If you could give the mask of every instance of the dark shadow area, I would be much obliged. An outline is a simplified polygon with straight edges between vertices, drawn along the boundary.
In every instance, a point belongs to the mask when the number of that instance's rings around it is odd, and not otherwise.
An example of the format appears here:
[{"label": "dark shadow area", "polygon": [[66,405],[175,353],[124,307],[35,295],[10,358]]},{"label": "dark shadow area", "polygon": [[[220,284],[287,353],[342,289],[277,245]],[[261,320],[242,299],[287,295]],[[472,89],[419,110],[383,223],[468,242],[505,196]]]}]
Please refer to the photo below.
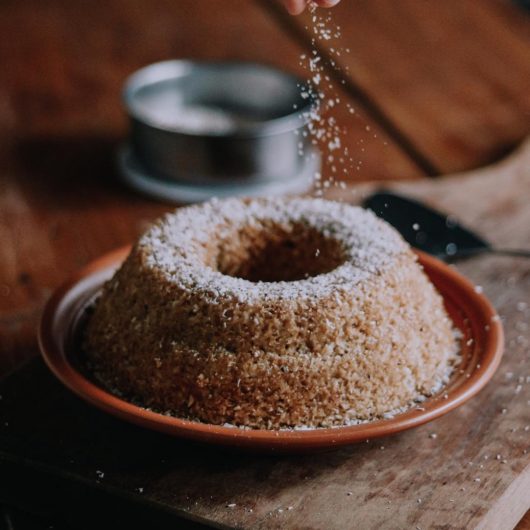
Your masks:
[{"label": "dark shadow area", "polygon": [[[25,478],[39,483],[52,482],[62,491],[91,490],[90,498],[99,499],[103,506],[109,497],[134,499],[178,516],[198,502],[202,505],[218,506],[236,499],[247,499],[250,507],[257,496],[275,498],[282,491],[344,465],[347,460],[354,462],[368,451],[378,450],[370,444],[362,444],[331,452],[320,453],[316,459],[314,455],[258,455],[187,442],[130,425],[87,405],[68,391],[53,376],[38,358],[0,383],[3,406],[0,415],[0,469],[4,472],[23,469]],[[6,501],[16,502],[12,495]]]},{"label": "dark shadow area", "polygon": [[74,209],[82,208],[85,204],[116,202],[117,199],[130,201],[139,197],[127,189],[120,181],[116,164],[116,154],[121,138],[113,136],[83,135],[84,136],[32,137],[19,138],[14,145],[14,158],[19,167],[20,183],[27,195],[40,203],[44,202],[47,206]]}]

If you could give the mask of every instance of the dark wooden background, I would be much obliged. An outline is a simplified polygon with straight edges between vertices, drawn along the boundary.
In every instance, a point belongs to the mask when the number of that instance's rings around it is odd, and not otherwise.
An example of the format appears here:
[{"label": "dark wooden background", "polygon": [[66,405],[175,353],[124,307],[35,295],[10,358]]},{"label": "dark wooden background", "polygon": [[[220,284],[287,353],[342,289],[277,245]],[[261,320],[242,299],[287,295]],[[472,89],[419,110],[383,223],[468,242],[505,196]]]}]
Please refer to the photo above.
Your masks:
[{"label": "dark wooden background", "polygon": [[[274,0],[116,0],[81,2],[66,0],[6,0],[0,4],[0,373],[5,374],[37,353],[35,329],[44,301],[65,276],[101,253],[132,240],[149,221],[170,207],[138,196],[117,182],[114,165],[114,150],[126,133],[126,122],[119,96],[124,77],[147,63],[170,58],[246,59],[269,63],[307,76],[298,59],[312,47],[308,15],[291,19]],[[362,165],[346,177],[350,181],[381,179],[422,179],[478,167],[496,160],[520,142],[530,131],[530,15],[510,0],[344,0],[332,13],[342,29],[341,46],[351,50],[337,58],[330,49],[336,42],[318,42],[321,54],[338,62],[339,72],[330,65],[326,69],[336,82],[341,99],[357,109],[353,117],[342,103],[336,114],[340,125],[346,129],[345,141]],[[530,529],[530,516],[520,527]]]}]

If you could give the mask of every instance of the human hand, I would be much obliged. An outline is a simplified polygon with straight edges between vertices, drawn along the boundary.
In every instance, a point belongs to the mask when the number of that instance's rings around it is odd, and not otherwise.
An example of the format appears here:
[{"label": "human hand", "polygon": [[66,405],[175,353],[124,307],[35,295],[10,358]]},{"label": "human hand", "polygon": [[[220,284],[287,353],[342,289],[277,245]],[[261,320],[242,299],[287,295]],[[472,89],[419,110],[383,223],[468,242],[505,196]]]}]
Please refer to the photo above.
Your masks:
[{"label": "human hand", "polygon": [[[295,15],[302,13],[309,3],[310,0],[282,0],[286,8],[290,14]],[[312,0],[316,5],[320,7],[332,7],[339,3],[340,0]]]}]

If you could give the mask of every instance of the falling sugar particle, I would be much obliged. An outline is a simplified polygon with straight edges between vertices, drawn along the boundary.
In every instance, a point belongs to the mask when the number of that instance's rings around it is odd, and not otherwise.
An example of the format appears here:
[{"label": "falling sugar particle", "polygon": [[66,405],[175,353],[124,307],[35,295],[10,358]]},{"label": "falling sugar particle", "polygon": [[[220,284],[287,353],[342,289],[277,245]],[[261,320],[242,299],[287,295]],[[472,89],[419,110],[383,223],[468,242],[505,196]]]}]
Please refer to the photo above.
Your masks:
[{"label": "falling sugar particle", "polygon": [[[309,54],[305,53],[300,56],[300,65],[310,72],[311,85],[303,87],[302,94],[303,99],[311,99],[322,102],[317,106],[313,106],[304,116],[308,121],[307,129],[309,136],[305,145],[326,146],[328,152],[336,151],[345,156],[339,156],[341,166],[337,164],[327,165],[331,174],[347,175],[353,170],[360,171],[361,162],[354,163],[352,159],[346,160],[347,149],[341,140],[346,132],[345,127],[340,125],[335,116],[328,114],[339,112],[337,108],[343,105],[350,114],[354,114],[355,110],[349,102],[342,103],[336,92],[337,83],[345,84],[346,80],[343,75],[339,80],[336,75],[334,81],[328,73],[328,67],[331,66],[340,74],[348,72],[349,68],[340,66],[335,59],[348,52],[335,42],[327,48],[328,57],[321,57],[317,48],[319,41],[337,39],[341,37],[340,26],[336,25],[329,14],[317,9],[317,5],[313,3],[308,6],[311,14],[310,23],[305,27],[311,35],[311,44],[313,48]],[[322,196],[324,192],[315,185],[314,195]],[[343,188],[338,182],[333,181],[332,186]],[[366,129],[370,131],[370,126],[365,124]],[[323,185],[324,190],[331,187]],[[310,156],[307,152],[300,155]],[[322,112],[327,112],[328,116],[324,116]]]}]

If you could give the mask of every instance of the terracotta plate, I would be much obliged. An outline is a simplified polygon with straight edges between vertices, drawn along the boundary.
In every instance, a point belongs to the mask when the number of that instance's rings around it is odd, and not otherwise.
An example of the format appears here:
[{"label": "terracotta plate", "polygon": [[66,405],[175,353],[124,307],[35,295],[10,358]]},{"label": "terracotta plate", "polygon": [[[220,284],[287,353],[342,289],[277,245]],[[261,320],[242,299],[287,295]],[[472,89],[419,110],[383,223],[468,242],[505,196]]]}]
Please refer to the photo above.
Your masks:
[{"label": "terracotta plate", "polygon": [[39,331],[39,341],[42,354],[51,371],[71,390],[86,401],[117,417],[144,427],[187,439],[257,451],[298,452],[335,447],[388,435],[424,424],[460,406],[480,391],[493,375],[501,359],[503,347],[503,331],[499,318],[487,299],[476,291],[470,282],[449,266],[426,254],[418,252],[420,261],[428,275],[444,298],[446,307],[455,324],[463,333],[461,345],[463,361],[449,383],[439,395],[430,398],[417,407],[391,418],[348,427],[294,431],[246,430],[194,422],[167,416],[146,410],[113,395],[90,380],[77,368],[80,352],[75,339],[82,324],[84,310],[105,281],[109,278],[129,253],[130,246],[109,253],[89,264],[58,289],[46,305]]}]

